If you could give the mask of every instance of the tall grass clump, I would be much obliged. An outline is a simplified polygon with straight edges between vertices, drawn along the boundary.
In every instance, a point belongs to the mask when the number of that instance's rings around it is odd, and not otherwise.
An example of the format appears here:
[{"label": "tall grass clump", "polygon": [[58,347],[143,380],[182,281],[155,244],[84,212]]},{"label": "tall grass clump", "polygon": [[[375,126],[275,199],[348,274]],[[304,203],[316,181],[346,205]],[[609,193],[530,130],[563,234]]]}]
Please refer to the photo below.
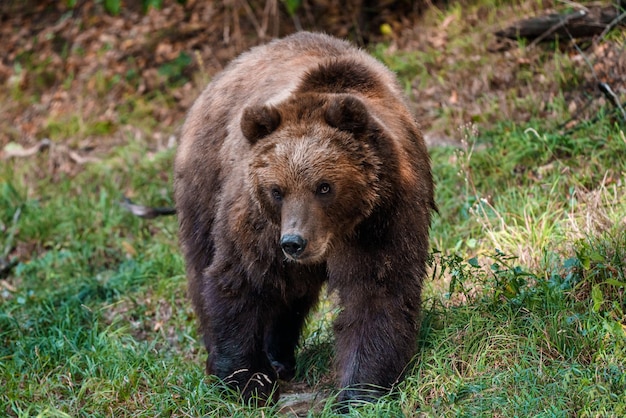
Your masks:
[{"label": "tall grass clump", "polygon": [[[621,416],[626,410],[626,359],[624,350],[626,341],[624,264],[626,260],[626,201],[624,197],[626,161],[621,157],[626,149],[623,130],[611,125],[579,133],[580,138],[541,133],[541,121],[532,128],[504,125],[494,131],[481,133],[474,127],[463,127],[460,149],[434,149],[433,156],[441,212],[433,227],[435,246],[432,263],[433,282],[429,282],[422,344],[424,348],[406,386],[415,399],[410,406],[433,415],[488,415],[492,414],[532,416]],[[446,224],[456,222],[453,236]]]}]

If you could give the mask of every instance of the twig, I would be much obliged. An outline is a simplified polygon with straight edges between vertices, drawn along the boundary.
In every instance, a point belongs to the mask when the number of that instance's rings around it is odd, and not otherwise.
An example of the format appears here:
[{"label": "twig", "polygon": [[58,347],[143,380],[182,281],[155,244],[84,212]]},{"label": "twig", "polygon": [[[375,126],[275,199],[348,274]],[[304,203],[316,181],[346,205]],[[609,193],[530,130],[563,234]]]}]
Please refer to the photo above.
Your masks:
[{"label": "twig", "polygon": [[613,21],[609,22],[606,27],[600,35],[598,40],[603,40],[606,35],[616,26],[623,20],[626,18],[626,11],[625,11],[614,19]]},{"label": "twig", "polygon": [[265,39],[267,26],[259,24],[258,20],[254,14],[254,12],[248,2],[244,0],[240,3],[246,13],[247,17],[250,22],[254,27],[257,33],[257,36],[261,39]]},{"label": "twig", "polygon": [[616,94],[612,90],[610,86],[607,83],[601,82],[598,85],[600,90],[605,96],[621,113],[622,118],[626,124],[626,112],[620,102]]},{"label": "twig", "polygon": [[3,159],[16,158],[23,158],[32,156],[45,149],[51,146],[52,142],[48,138],[44,138],[35,145],[31,147],[25,149],[18,145],[12,147],[10,144],[4,148],[4,152]]},{"label": "twig", "polygon": [[[592,74],[597,83],[599,89],[617,110],[618,109],[621,113],[622,118],[626,124],[626,112],[623,105],[619,101],[618,97],[612,90],[608,84],[600,81],[591,62],[589,60],[586,54],[583,52],[575,41],[574,37],[570,34],[568,29],[566,27],[565,29],[573,44],[573,45],[585,62],[591,71]],[[582,111],[588,107],[592,100],[589,100],[586,104],[577,114],[561,125],[561,128],[566,126],[575,119]],[[565,132],[564,135],[570,134],[579,128],[579,124],[578,124]],[[597,115],[588,122],[594,123],[600,118]]]},{"label": "twig", "polygon": [[165,216],[172,215],[176,214],[176,209],[171,207],[151,207],[140,205],[133,203],[130,199],[125,196],[124,195],[120,205],[129,211],[133,214],[139,217],[146,219],[152,219],[161,216]]},{"label": "twig", "polygon": [[270,23],[273,19],[273,30],[272,37],[277,38],[279,35],[279,28],[280,20],[278,14],[278,0],[266,0],[266,1],[263,13],[263,21],[262,25],[265,29],[266,33],[269,29]]}]

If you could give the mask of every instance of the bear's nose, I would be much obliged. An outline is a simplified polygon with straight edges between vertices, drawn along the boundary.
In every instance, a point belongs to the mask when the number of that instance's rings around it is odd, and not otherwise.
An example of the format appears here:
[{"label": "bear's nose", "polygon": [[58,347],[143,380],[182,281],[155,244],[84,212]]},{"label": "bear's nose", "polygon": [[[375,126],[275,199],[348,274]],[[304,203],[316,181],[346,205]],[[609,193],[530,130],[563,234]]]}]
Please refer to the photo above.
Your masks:
[{"label": "bear's nose", "polygon": [[293,234],[286,234],[281,237],[280,244],[282,249],[285,254],[294,258],[297,258],[305,249],[307,241],[299,235]]}]

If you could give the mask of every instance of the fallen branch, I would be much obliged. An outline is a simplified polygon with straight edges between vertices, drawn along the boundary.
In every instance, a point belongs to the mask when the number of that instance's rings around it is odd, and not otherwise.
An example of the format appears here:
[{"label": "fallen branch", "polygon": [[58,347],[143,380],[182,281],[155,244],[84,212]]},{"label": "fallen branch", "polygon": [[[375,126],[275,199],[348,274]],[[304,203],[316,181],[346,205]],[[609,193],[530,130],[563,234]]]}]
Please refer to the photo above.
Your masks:
[{"label": "fallen branch", "polygon": [[515,40],[521,38],[529,39],[536,43],[553,40],[557,38],[563,39],[592,37],[596,35],[604,35],[606,30],[625,23],[625,15],[616,4],[609,6],[594,6],[568,13],[559,14],[555,13],[519,21],[508,27],[495,33],[496,36]]},{"label": "fallen branch", "polygon": [[172,207],[151,207],[140,205],[133,203],[130,199],[123,195],[123,199],[119,204],[133,214],[139,217],[146,219],[152,219],[161,216],[167,216],[176,214],[176,209]]}]

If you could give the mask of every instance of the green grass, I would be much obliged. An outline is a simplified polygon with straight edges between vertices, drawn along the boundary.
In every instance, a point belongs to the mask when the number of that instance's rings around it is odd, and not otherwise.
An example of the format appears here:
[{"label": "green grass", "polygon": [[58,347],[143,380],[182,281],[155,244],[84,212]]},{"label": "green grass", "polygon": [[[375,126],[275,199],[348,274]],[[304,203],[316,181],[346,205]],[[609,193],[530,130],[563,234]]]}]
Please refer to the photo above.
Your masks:
[{"label": "green grass", "polygon": [[[511,121],[490,96],[482,99],[493,110],[480,118],[478,126],[454,124],[462,109],[442,110],[437,122],[464,141],[463,148],[435,148],[431,152],[440,212],[432,222],[432,274],[426,281],[419,351],[397,393],[352,411],[352,415],[369,417],[422,416],[583,417],[626,416],[626,135],[608,107],[600,109],[600,118],[565,136],[557,126],[569,117],[561,89],[551,103],[540,105],[534,96],[519,97],[516,87],[507,92],[509,112],[528,112],[528,121]],[[280,406],[260,408],[244,405],[215,379],[204,374],[205,354],[196,331],[195,318],[185,295],[184,267],[177,243],[175,217],[146,221],[133,217],[118,205],[122,192],[148,205],[170,206],[173,150],[161,150],[132,132],[125,142],[75,175],[45,176],[45,167],[52,162],[51,154],[2,161],[0,168],[0,256],[17,264],[0,282],[0,416],[165,416],[264,417],[289,415]],[[492,62],[461,60],[450,66],[440,59],[455,50],[466,50],[475,39],[463,37],[470,29],[456,27],[454,39],[439,52],[389,53],[383,45],[376,48],[376,54],[399,73],[408,91],[414,92],[459,73],[467,77]],[[331,396],[308,416],[333,417],[332,330],[333,304],[326,300],[308,324],[298,358],[296,381]],[[567,55],[547,48],[531,58],[520,83],[532,83],[534,73],[550,76],[549,84],[564,90],[577,83],[580,75]],[[84,120],[79,113],[66,120],[48,119],[50,135],[74,141],[85,135],[103,135],[117,127]],[[150,130],[159,126],[149,116],[170,103],[166,97],[157,96],[155,102],[129,96],[121,106],[127,119]],[[460,6],[434,14],[437,23],[461,12]],[[36,100],[22,92],[11,91],[16,100]],[[472,13],[493,3],[485,0],[471,7]],[[499,15],[489,12],[489,22]]]},{"label": "green grass", "polygon": [[[433,280],[428,281],[420,352],[398,395],[358,409],[362,416],[411,416],[419,413],[435,416],[620,416],[626,413],[626,339],[623,325],[626,251],[625,208],[622,184],[602,185],[607,171],[616,179],[626,173],[626,145],[618,128],[608,125],[586,130],[574,138],[533,134],[515,126],[503,125],[469,139],[473,152],[436,148],[433,157],[441,213],[433,225],[434,258]],[[136,143],[115,150],[110,157],[76,176],[53,183],[43,181],[27,190],[24,178],[32,167],[20,160],[7,163],[0,174],[0,226],[5,232],[0,248],[16,248],[27,253],[7,279],[1,296],[0,347],[1,411],[11,416],[148,416],[161,415],[258,416],[260,410],[240,405],[216,380],[203,374],[204,354],[197,339],[193,315],[186,299],[182,260],[176,246],[176,219],[168,218],[147,222],[130,216],[117,203],[122,189],[134,192],[149,204],[171,204],[161,189],[169,190],[172,150],[150,155],[144,145]],[[299,360],[297,378],[327,390],[331,352],[329,312],[311,321]],[[577,211],[606,220],[603,230],[570,231],[567,219],[575,221]],[[581,194],[594,186],[612,205],[598,204],[593,213]],[[533,171],[552,162],[540,180],[515,170],[519,165]],[[516,247],[533,255],[524,266],[514,256]],[[329,405],[317,414],[333,415]],[[263,413],[270,417],[278,411],[267,407]]]}]

